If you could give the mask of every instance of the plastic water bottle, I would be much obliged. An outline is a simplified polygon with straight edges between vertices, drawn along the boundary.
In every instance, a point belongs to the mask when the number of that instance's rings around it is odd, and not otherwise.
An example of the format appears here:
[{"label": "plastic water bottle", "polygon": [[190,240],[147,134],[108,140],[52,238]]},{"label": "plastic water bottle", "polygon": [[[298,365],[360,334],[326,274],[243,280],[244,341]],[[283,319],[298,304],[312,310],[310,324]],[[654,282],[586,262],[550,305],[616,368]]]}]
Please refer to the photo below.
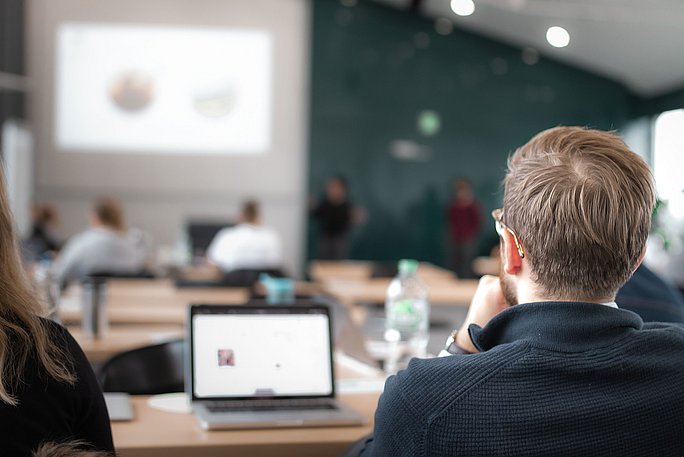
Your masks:
[{"label": "plastic water bottle", "polygon": [[58,304],[60,296],[60,288],[54,277],[52,272],[50,259],[44,258],[35,264],[33,270],[33,283],[37,297],[43,306],[46,317],[59,322],[58,313]]},{"label": "plastic water bottle", "polygon": [[388,288],[385,306],[386,321],[384,338],[388,346],[388,356],[385,368],[387,372],[394,372],[406,366],[411,357],[425,357],[429,334],[429,305],[427,299],[427,288],[417,276],[418,261],[404,259],[399,262],[399,275],[393,279]]}]

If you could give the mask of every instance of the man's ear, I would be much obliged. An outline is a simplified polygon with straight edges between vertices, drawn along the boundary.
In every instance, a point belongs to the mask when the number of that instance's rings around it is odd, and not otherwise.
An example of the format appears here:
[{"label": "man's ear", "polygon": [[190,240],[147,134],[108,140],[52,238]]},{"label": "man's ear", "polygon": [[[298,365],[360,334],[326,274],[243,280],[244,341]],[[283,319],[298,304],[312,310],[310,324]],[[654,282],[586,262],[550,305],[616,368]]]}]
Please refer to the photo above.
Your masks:
[{"label": "man's ear", "polygon": [[501,244],[501,257],[504,272],[510,275],[514,275],[520,272],[522,265],[522,259],[518,250],[515,239],[512,233],[508,230],[504,230],[501,236],[503,241]]},{"label": "man's ear", "polygon": [[647,250],[647,248],[645,244],[639,258],[638,259],[636,264],[633,269],[632,274],[636,271],[641,264],[645,257]]}]

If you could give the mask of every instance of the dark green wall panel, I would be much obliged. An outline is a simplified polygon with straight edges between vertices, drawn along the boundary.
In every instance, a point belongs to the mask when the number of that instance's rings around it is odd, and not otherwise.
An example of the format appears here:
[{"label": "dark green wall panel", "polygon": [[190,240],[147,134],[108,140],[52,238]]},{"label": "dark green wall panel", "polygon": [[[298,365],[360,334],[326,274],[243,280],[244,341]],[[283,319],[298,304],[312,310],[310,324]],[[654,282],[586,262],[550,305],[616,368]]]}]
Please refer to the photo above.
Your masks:
[{"label": "dark green wall panel", "polygon": [[[436,34],[432,22],[413,13],[400,11],[363,1],[348,9],[335,0],[314,0],[313,20],[309,187],[312,195],[320,195],[325,178],[340,172],[350,178],[353,200],[369,212],[369,221],[354,231],[352,257],[369,259],[392,260],[408,256],[443,264],[444,259],[444,208],[448,200],[451,180],[456,176],[467,176],[473,181],[477,195],[486,211],[496,207],[500,200],[500,185],[508,154],[540,130],[558,125],[587,125],[603,129],[620,128],[633,112],[634,99],[622,85],[577,69],[542,58],[535,66],[522,63],[520,50],[476,35],[457,30],[447,37]],[[396,140],[410,140],[431,149],[430,160],[423,162],[399,161],[390,155],[390,144]],[[417,113],[426,109],[439,112],[442,122],[441,132],[431,137],[422,136],[417,127]],[[315,256],[316,226],[312,221],[309,232],[309,257]],[[482,248],[495,236],[489,226],[482,238]],[[428,36],[429,44],[426,48],[418,47]]]}]

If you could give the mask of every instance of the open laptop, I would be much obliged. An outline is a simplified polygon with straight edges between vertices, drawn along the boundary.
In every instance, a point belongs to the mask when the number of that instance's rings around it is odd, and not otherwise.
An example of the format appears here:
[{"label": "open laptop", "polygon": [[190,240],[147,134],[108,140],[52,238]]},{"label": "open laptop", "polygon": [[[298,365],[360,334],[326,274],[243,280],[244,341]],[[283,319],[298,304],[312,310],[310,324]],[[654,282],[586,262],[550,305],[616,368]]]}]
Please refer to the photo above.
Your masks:
[{"label": "open laptop", "polygon": [[332,352],[331,321],[328,307],[319,305],[297,306],[191,305],[189,309],[186,382],[193,410],[201,426],[207,429],[259,428],[306,426],[331,426],[364,424],[365,420],[363,416],[336,401]]},{"label": "open laptop", "polygon": [[[366,339],[360,326],[356,324],[349,314],[348,307],[344,305],[338,300],[326,295],[314,295],[316,296],[298,297],[295,298],[295,305],[308,305],[317,304],[327,306],[330,310],[333,327],[333,334],[334,346],[345,354],[373,368],[382,369],[380,361],[372,356],[367,349],[365,342]],[[251,298],[247,303],[251,305],[267,305],[266,299],[259,298]]]}]

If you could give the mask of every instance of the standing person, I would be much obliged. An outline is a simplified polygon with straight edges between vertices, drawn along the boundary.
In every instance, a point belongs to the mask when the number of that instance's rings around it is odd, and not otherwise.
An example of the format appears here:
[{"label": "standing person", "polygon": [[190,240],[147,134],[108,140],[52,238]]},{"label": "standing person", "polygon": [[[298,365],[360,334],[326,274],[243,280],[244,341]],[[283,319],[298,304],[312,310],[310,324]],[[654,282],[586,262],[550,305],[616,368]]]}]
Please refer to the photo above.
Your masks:
[{"label": "standing person", "polygon": [[476,253],[479,232],[482,224],[481,211],[473,192],[470,182],[464,179],[458,179],[454,182],[453,191],[453,198],[448,208],[449,244],[449,260],[450,266],[460,278],[473,278],[472,264]]},{"label": "standing person", "polygon": [[449,340],[446,357],[412,360],[407,369],[388,379],[376,410],[374,437],[368,440],[361,456],[591,456],[684,456],[684,327],[674,324],[644,323],[638,315],[619,308],[615,301],[616,293],[643,260],[655,199],[653,176],[644,161],[612,133],[573,127],[561,127],[543,131],[510,157],[504,184],[504,207],[492,213],[501,240],[501,277],[483,276],[473,299],[464,324]]},{"label": "standing person", "polygon": [[348,256],[348,243],[349,233],[353,223],[362,217],[354,208],[348,196],[348,185],[346,179],[340,175],[329,178],[326,184],[324,197],[312,205],[311,213],[318,222],[320,229],[318,258],[322,260],[345,260]]},{"label": "standing person", "polygon": [[44,441],[82,440],[99,450],[113,452],[111,429],[104,398],[88,361],[76,342],[62,326],[41,317],[44,313],[39,300],[35,297],[21,262],[13,221],[11,215],[4,179],[0,171],[0,284],[0,425],[0,445],[3,456],[28,456]]},{"label": "standing person", "polygon": [[145,261],[146,253],[141,245],[127,234],[122,207],[114,198],[104,197],[96,201],[90,216],[90,228],[72,237],[66,244],[57,258],[53,267],[55,278],[61,286],[73,280],[81,279],[91,274],[104,273],[135,274],[143,270]]},{"label": "standing person", "polygon": [[224,228],[215,236],[207,250],[207,259],[226,273],[236,270],[244,269],[257,270],[273,270],[282,268],[282,247],[280,239],[274,229],[262,226],[259,204],[254,200],[247,200],[242,206],[239,224],[234,227]]}]

